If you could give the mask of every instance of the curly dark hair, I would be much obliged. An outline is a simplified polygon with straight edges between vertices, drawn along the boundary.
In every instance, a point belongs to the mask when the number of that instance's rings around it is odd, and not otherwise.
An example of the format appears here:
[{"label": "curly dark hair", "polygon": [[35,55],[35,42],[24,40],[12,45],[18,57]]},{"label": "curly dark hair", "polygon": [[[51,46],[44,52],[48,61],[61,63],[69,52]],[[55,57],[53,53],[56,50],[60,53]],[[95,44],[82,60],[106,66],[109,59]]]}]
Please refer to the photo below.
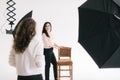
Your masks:
[{"label": "curly dark hair", "polygon": [[36,27],[36,22],[31,18],[27,18],[23,20],[22,20],[18,26],[18,28],[17,28],[15,36],[14,41],[13,47],[17,53],[23,53],[28,46],[30,42],[35,35],[36,33],[36,29],[35,31]]}]

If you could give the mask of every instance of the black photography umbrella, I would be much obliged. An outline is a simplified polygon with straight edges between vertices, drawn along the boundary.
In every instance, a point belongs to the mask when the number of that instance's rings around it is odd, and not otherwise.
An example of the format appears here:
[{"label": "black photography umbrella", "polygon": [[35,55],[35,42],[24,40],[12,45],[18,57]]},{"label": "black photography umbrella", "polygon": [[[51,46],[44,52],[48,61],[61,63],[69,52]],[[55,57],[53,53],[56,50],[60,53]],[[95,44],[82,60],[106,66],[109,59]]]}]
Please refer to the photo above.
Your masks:
[{"label": "black photography umbrella", "polygon": [[119,6],[120,6],[120,0],[112,0]]},{"label": "black photography umbrella", "polygon": [[120,66],[120,22],[119,18],[120,14],[120,7],[112,0],[88,0],[82,5],[78,8],[79,10],[79,36],[78,41],[84,48],[89,54],[93,59],[100,69],[101,68],[119,68]]},{"label": "black photography umbrella", "polygon": [[25,16],[22,17],[20,21],[19,21],[14,29],[13,34],[13,38],[15,36],[16,32],[16,30],[19,24],[23,19],[27,18],[32,17],[32,11],[28,12]]}]

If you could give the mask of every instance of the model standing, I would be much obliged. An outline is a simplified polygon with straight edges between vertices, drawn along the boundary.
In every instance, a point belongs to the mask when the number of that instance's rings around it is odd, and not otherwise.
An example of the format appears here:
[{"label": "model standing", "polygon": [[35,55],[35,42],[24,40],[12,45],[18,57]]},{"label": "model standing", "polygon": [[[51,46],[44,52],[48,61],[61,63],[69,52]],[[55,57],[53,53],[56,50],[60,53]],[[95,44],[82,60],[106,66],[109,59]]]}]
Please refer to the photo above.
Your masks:
[{"label": "model standing", "polygon": [[54,78],[54,80],[57,80],[57,65],[56,58],[53,51],[53,48],[59,48],[59,46],[53,42],[53,39],[51,34],[52,28],[52,26],[50,22],[45,22],[43,26],[42,35],[42,39],[44,44],[44,48],[45,62],[45,80],[49,80],[49,76],[50,72],[49,74],[50,68],[50,64],[54,65],[53,66]]}]

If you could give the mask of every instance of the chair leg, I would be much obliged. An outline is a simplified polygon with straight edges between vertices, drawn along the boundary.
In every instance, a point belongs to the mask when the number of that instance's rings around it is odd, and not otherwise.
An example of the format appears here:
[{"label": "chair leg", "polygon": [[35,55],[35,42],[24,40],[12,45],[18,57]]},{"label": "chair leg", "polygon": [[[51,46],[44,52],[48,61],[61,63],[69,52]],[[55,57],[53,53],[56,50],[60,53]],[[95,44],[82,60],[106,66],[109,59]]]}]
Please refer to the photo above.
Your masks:
[{"label": "chair leg", "polygon": [[59,80],[60,80],[61,75],[60,66],[59,67]]},{"label": "chair leg", "polygon": [[60,67],[61,66],[57,65],[57,80],[60,80]]},{"label": "chair leg", "polygon": [[57,65],[57,80],[61,80],[59,78],[59,65]]},{"label": "chair leg", "polygon": [[71,66],[71,80],[73,80],[73,66]]},{"label": "chair leg", "polygon": [[69,66],[69,70],[70,80],[73,80],[73,74],[72,70],[72,66],[73,65]]}]

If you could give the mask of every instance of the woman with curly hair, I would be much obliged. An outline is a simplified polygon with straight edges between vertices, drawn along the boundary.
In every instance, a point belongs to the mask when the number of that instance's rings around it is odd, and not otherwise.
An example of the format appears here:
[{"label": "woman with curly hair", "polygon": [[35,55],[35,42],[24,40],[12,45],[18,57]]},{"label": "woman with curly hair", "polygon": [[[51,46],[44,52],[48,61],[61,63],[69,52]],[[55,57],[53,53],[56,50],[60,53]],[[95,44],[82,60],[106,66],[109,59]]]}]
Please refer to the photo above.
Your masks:
[{"label": "woman with curly hair", "polygon": [[9,63],[10,65],[15,67],[17,71],[17,76],[18,74],[17,80],[43,80],[42,74],[42,70],[44,66],[43,63],[44,60],[43,59],[44,55],[43,57],[43,45],[40,41],[35,38],[36,32],[36,22],[31,18],[27,18],[22,21],[21,22],[18,27],[16,31],[15,38],[14,36],[13,46],[10,53],[9,58]]}]

